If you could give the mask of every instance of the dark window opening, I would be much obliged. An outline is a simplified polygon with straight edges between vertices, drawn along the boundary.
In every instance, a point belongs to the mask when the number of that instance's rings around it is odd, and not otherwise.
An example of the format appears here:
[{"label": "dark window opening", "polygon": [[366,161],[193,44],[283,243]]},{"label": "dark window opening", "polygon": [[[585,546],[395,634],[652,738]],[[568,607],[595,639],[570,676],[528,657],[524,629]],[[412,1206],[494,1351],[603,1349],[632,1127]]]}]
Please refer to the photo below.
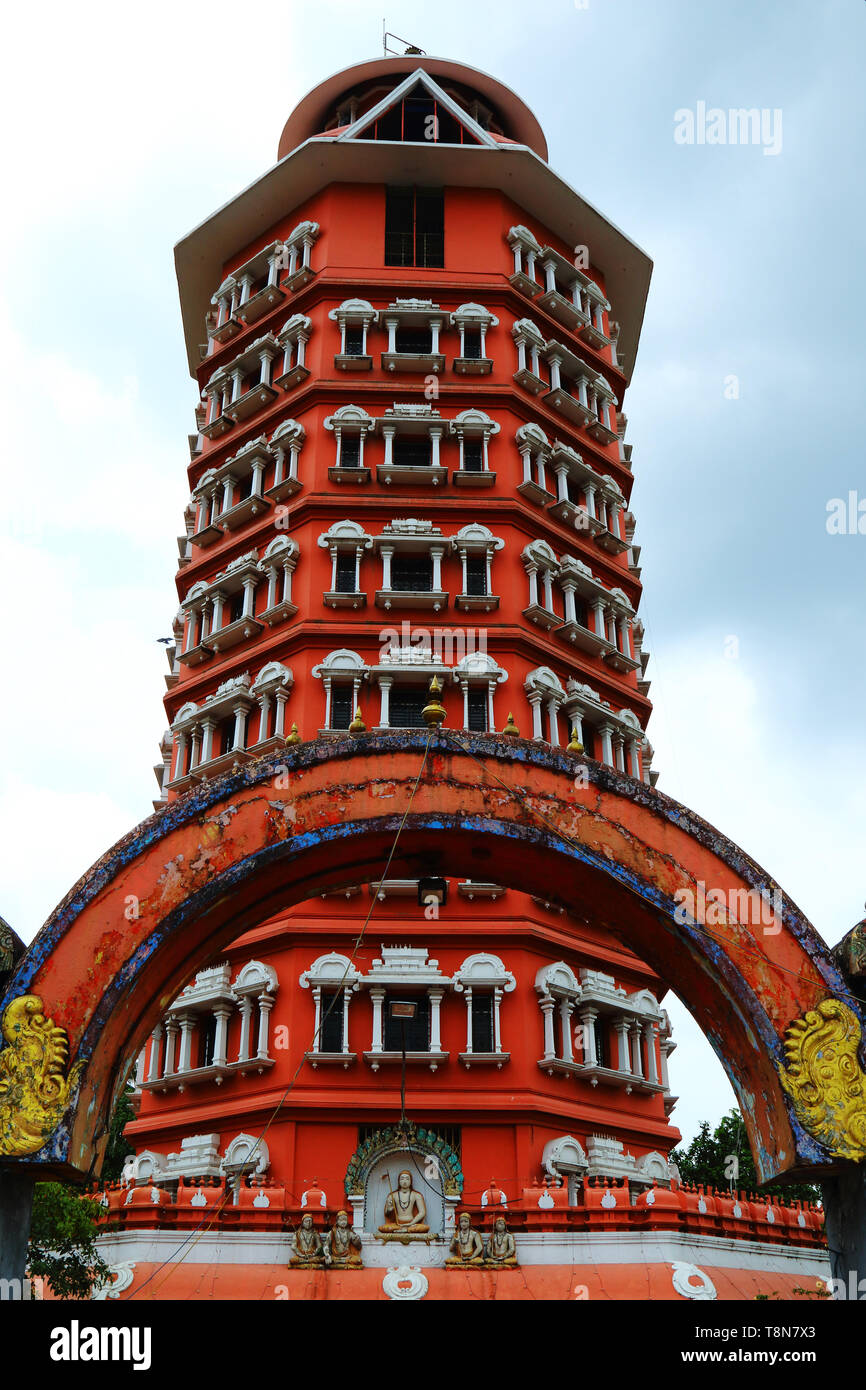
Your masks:
[{"label": "dark window opening", "polygon": [[479,439],[465,439],[463,445],[463,471],[478,472],[483,472],[483,441]]},{"label": "dark window opening", "polygon": [[584,724],[581,739],[585,752],[588,757],[594,758],[597,756],[595,750],[595,736],[591,728]]},{"label": "dark window opening", "polygon": [[398,327],[395,336],[395,350],[399,353],[417,355],[428,355],[432,353],[432,333],[429,327],[416,327]]},{"label": "dark window opening", "polygon": [[481,345],[481,333],[479,329],[475,328],[465,328],[463,336],[463,357],[467,359],[480,360],[482,356]]},{"label": "dark window opening", "polygon": [[487,596],[487,563],[486,556],[480,555],[467,555],[466,560],[466,595],[471,596]]},{"label": "dark window opening", "polygon": [[346,553],[338,553],[336,571],[336,592],[343,593],[356,593],[356,563],[354,555]]},{"label": "dark window opening", "polygon": [[[383,1003],[384,1015],[384,1049],[390,1052],[400,1052],[403,1047],[404,1028],[406,1052],[427,1052],[429,1048],[430,1022],[430,1002],[427,994],[404,996],[395,993],[387,995]],[[416,1006],[415,1019],[391,1019],[389,1006],[391,998],[411,997]]]},{"label": "dark window opening", "polygon": [[487,717],[488,713],[488,695],[486,689],[475,688],[468,691],[468,727],[471,732],[488,732],[488,727]]},{"label": "dark window opening", "polygon": [[494,1016],[493,1011],[494,1001],[492,995],[473,993],[471,1004],[472,1030],[472,1051],[479,1053],[493,1053],[495,1044],[494,1035]]},{"label": "dark window opening", "polygon": [[340,460],[340,466],[346,468],[356,468],[361,466],[361,440],[360,436],[341,437]]},{"label": "dark window opening", "polygon": [[431,466],[432,447],[429,436],[423,438],[399,437],[394,440],[393,447],[393,455],[394,463],[400,466],[427,467]]},{"label": "dark window opening", "polygon": [[244,609],[244,592],[240,591],[232,596],[229,607],[229,622],[232,623],[238,621],[243,617]]},{"label": "dark window opening", "polygon": [[200,1045],[200,1057],[199,1066],[206,1067],[213,1065],[215,1050],[217,1019],[214,1015],[209,1015],[202,1020],[199,1025]]},{"label": "dark window opening", "polygon": [[391,693],[389,709],[390,728],[426,728],[422,713],[430,698],[428,690],[415,690],[400,688],[394,688]]},{"label": "dark window opening", "polygon": [[588,613],[587,605],[585,601],[575,596],[575,610],[577,623],[584,628],[589,628]]},{"label": "dark window opening", "polygon": [[342,999],[339,992],[323,992],[321,998],[321,1013],[318,1046],[317,1050],[321,1052],[341,1052],[343,1047],[343,1014]]},{"label": "dark window opening", "polygon": [[571,477],[567,477],[567,494],[570,501],[576,505],[583,505],[584,501],[584,495],[582,490],[577,481]]},{"label": "dark window opening", "polygon": [[607,1031],[602,1022],[598,1019],[593,1022],[596,1059],[598,1065],[606,1068],[609,1064],[609,1057],[607,1037]]},{"label": "dark window opening", "polygon": [[431,592],[433,585],[433,570],[431,557],[404,553],[393,556],[391,571],[391,589],[404,592]]},{"label": "dark window opening", "polygon": [[353,686],[337,686],[332,688],[331,703],[331,728],[337,730],[344,730],[349,728],[354,714],[353,705]]},{"label": "dark window opening", "polygon": [[385,264],[391,266],[444,267],[444,196],[442,190],[429,190],[409,188],[387,188],[386,195]]},{"label": "dark window opening", "polygon": [[221,721],[214,732],[214,756],[220,756],[228,753],[233,749],[235,721],[232,716]]},{"label": "dark window opening", "polygon": [[403,99],[392,106],[376,119],[358,138],[365,140],[421,143],[478,144],[477,138],[444,106],[430,95],[421,83],[417,83]]},{"label": "dark window opening", "polygon": [[362,325],[347,324],[345,328],[345,335],[344,354],[354,356],[362,356],[364,353],[364,330]]}]

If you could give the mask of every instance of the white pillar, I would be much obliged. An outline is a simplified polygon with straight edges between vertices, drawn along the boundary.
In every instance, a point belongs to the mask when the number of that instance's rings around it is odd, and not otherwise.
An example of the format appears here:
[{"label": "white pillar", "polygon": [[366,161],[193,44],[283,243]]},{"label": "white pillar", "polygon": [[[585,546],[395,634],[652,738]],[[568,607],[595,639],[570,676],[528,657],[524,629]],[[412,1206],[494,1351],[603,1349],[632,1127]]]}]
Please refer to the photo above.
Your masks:
[{"label": "white pillar", "polygon": [[227,1057],[227,1046],[228,1024],[231,1010],[225,1005],[219,1005],[214,1010],[216,1025],[214,1046],[213,1065],[221,1067],[226,1065]]},{"label": "white pillar", "polygon": [[466,1046],[465,1050],[467,1054],[472,1053],[473,1049],[472,1014],[472,989],[470,985],[465,988],[465,997],[467,1013],[467,1023]]},{"label": "white pillar", "polygon": [[429,1052],[437,1053],[442,1052],[440,1030],[440,1007],[444,992],[442,989],[430,989],[428,993],[430,1004],[430,1031]]},{"label": "white pillar", "polygon": [[264,991],[259,997],[259,1025],[257,1047],[257,1056],[261,1058],[268,1058],[269,1030],[269,1015],[274,1003],[273,996]]},{"label": "white pillar", "polygon": [[546,995],[541,997],[540,1004],[543,1013],[544,1031],[544,1060],[557,1058],[554,1035],[553,1014],[555,1002],[552,996]]},{"label": "white pillar", "polygon": [[563,997],[559,1002],[561,1033],[561,1049],[562,1061],[573,1062],[573,1052],[571,1034],[571,1017],[574,1005],[570,999]]},{"label": "white pillar", "polygon": [[629,1027],[628,1021],[622,1017],[615,1021],[614,1027],[617,1034],[618,1048],[618,1070],[624,1074],[630,1074],[631,1070],[628,1039]]},{"label": "white pillar", "polygon": [[595,1043],[594,1025],[597,1015],[594,1010],[587,1008],[582,1008],[579,1014],[581,1020],[584,1057],[584,1064],[589,1067],[594,1067],[598,1065]]},{"label": "white pillar", "polygon": [[249,1060],[250,1054],[250,1027],[252,1007],[252,1001],[248,995],[243,995],[240,1002],[241,1022],[240,1038],[239,1043],[238,1061],[243,1062]]},{"label": "white pillar", "polygon": [[153,1030],[151,1037],[151,1046],[148,1073],[148,1080],[152,1082],[160,1078],[160,1046],[163,1034],[163,1025],[158,1023]]},{"label": "white pillar", "polygon": [[376,1053],[381,1053],[383,1049],[382,1007],[385,996],[384,989],[376,987],[369,990],[373,1008],[373,1022],[371,1052]]},{"label": "white pillar", "polygon": [[648,1022],[643,1025],[643,1035],[646,1046],[647,1068],[647,1078],[650,1082],[657,1083],[659,1079],[657,1067],[655,1042],[656,1036],[656,1025],[652,1022]]}]

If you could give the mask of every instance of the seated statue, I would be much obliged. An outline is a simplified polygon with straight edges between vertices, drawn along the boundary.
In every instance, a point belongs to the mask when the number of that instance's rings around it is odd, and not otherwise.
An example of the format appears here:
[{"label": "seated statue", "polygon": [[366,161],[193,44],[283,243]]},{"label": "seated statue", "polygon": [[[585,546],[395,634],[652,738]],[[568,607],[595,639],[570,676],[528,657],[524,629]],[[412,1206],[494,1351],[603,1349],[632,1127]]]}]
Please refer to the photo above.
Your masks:
[{"label": "seated statue", "polygon": [[471,1225],[469,1213],[463,1212],[458,1217],[458,1224],[449,1246],[450,1257],[446,1259],[446,1265],[453,1266],[479,1265],[483,1262],[484,1254],[483,1244],[480,1235]]},{"label": "seated statue", "polygon": [[338,1267],[349,1267],[360,1268],[362,1263],[361,1254],[361,1240],[359,1235],[348,1226],[348,1214],[344,1208],[337,1213],[335,1225],[328,1233],[326,1248],[326,1253],[331,1264]]},{"label": "seated statue", "polygon": [[429,1227],[426,1223],[426,1205],[422,1196],[413,1188],[411,1173],[405,1169],[398,1176],[396,1191],[390,1190],[384,1206],[385,1222],[379,1227],[379,1231],[388,1234],[425,1234],[429,1232]]},{"label": "seated statue", "polygon": [[494,1222],[493,1231],[487,1243],[485,1254],[486,1263],[492,1266],[513,1266],[517,1265],[515,1243],[514,1238],[508,1230],[505,1219],[501,1217],[497,1217]]},{"label": "seated statue", "polygon": [[306,1215],[302,1218],[301,1225],[293,1233],[290,1248],[290,1266],[297,1267],[318,1268],[324,1265],[326,1256],[322,1241],[318,1233],[314,1228],[312,1216]]}]

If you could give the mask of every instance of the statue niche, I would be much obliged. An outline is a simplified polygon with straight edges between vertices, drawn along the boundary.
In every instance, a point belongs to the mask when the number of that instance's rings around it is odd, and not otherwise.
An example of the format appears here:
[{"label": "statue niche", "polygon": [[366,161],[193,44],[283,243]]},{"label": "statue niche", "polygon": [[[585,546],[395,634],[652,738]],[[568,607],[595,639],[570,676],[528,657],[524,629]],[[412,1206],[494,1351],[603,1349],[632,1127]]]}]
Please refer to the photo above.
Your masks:
[{"label": "statue niche", "polygon": [[481,1266],[484,1260],[484,1248],[480,1234],[471,1226],[471,1218],[467,1212],[461,1212],[458,1218],[458,1223],[449,1247],[450,1254],[445,1263],[450,1267]]},{"label": "statue niche", "polygon": [[403,1170],[398,1174],[396,1190],[390,1187],[390,1178],[388,1174],[384,1175],[389,1184],[389,1191],[385,1201],[384,1209],[385,1221],[379,1227],[379,1233],[391,1236],[426,1236],[429,1232],[429,1227],[426,1223],[426,1204],[422,1195],[413,1187],[412,1176],[409,1170]]}]

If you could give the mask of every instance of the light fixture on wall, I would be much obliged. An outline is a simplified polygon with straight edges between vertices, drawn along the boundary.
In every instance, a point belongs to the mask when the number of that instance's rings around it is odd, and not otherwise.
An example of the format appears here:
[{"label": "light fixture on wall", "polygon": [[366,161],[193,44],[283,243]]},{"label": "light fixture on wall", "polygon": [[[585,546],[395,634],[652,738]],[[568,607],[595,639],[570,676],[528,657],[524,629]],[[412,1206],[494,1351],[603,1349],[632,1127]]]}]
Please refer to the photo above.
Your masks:
[{"label": "light fixture on wall", "polygon": [[422,907],[428,906],[432,898],[440,907],[447,904],[448,886],[447,880],[440,877],[429,877],[418,879],[418,904]]}]

